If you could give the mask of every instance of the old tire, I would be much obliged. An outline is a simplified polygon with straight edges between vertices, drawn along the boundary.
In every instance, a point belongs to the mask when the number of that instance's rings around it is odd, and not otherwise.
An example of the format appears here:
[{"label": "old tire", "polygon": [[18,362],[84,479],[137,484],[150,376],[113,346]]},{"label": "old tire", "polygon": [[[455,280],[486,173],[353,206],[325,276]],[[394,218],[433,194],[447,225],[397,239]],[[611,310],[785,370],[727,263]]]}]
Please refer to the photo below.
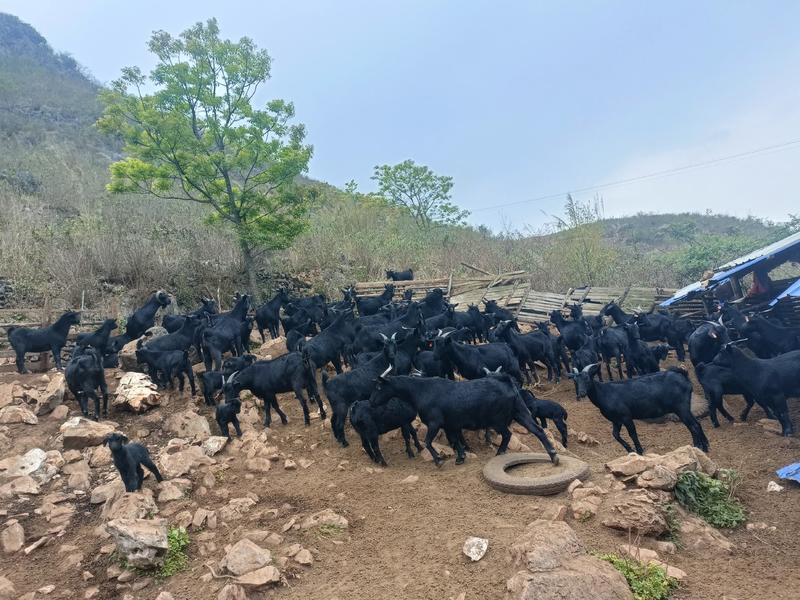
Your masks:
[{"label": "old tire", "polygon": [[550,463],[550,458],[547,454],[539,453],[510,453],[496,456],[489,460],[483,470],[483,475],[487,482],[494,488],[507,493],[537,495],[554,495],[564,490],[576,479],[583,479],[591,472],[588,464],[578,459],[564,455],[559,455],[559,463],[560,469],[555,474],[536,477],[530,477],[516,476],[507,472],[512,467],[523,464],[536,463]]}]

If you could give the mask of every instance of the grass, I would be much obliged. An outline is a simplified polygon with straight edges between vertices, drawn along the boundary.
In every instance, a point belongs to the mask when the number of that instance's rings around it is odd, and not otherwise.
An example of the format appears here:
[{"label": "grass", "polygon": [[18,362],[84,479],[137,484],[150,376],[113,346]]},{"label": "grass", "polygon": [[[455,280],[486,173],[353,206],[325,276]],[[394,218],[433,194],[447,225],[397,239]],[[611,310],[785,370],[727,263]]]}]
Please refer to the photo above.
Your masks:
[{"label": "grass", "polygon": [[668,529],[667,533],[663,537],[668,541],[674,543],[677,548],[681,548],[682,544],[680,536],[680,532],[681,526],[680,521],[675,504],[671,503],[664,506],[665,518],[667,523]]},{"label": "grass", "polygon": [[342,527],[335,524],[324,524],[319,527],[319,531],[322,536],[328,537],[332,537],[340,535],[346,530]]},{"label": "grass", "polygon": [[186,550],[189,545],[190,541],[188,533],[185,528],[171,526],[168,531],[168,550],[163,564],[159,569],[157,573],[157,577],[164,578],[169,577],[187,568],[188,564],[188,558]]},{"label": "grass", "polygon": [[712,525],[719,528],[733,528],[746,521],[746,514],[744,508],[734,495],[737,486],[740,480],[738,473],[733,470],[721,470],[717,479],[700,472],[690,471],[682,473],[679,477],[675,489],[675,495],[680,504]]},{"label": "grass", "polygon": [[597,554],[598,558],[607,561],[624,576],[634,595],[635,600],[666,600],[670,594],[678,585],[678,581],[674,578],[667,576],[665,569],[656,565],[646,565],[632,559],[621,557],[615,554]]}]

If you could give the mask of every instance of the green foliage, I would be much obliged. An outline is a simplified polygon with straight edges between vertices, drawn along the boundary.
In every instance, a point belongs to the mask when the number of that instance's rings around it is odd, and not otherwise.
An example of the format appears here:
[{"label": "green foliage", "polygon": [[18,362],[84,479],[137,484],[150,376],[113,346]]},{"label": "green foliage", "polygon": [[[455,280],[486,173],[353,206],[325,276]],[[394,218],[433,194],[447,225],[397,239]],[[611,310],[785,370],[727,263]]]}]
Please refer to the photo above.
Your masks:
[{"label": "green foliage", "polygon": [[681,529],[679,516],[676,507],[674,503],[669,503],[664,508],[665,517],[668,529],[667,533],[664,535],[665,539],[675,544],[678,548],[682,547],[682,541],[680,535],[680,531]]},{"label": "green foliage", "polygon": [[162,578],[166,578],[186,569],[188,565],[188,557],[186,551],[190,543],[189,535],[185,528],[172,526],[168,530],[167,538],[168,542],[168,550],[163,564],[159,569],[157,575]]},{"label": "green foliage", "polygon": [[394,206],[401,207],[408,211],[420,229],[428,230],[434,225],[459,225],[464,223],[470,212],[460,209],[450,202],[453,181],[451,177],[437,175],[426,166],[416,164],[411,159],[392,166],[388,165],[375,166],[372,179],[378,182],[378,193]]},{"label": "green foliage", "polygon": [[335,537],[341,535],[345,530],[344,528],[338,525],[334,524],[322,524],[318,529],[320,534],[325,537]]},{"label": "green foliage", "polygon": [[[270,78],[271,57],[245,36],[236,42],[220,38],[216,19],[199,23],[175,37],[164,31],[154,32],[148,45],[158,62],[148,78],[136,67],[123,68],[122,77],[99,95],[106,109],[97,124],[101,131],[123,138],[126,158],[112,164],[109,191],[149,194],[159,198],[190,201],[212,207],[206,218],[209,223],[226,223],[235,229],[251,284],[255,285],[254,248],[283,249],[306,227],[311,189],[294,184],[295,178],[307,170],[313,148],[304,144],[305,126],[291,123],[295,106],[282,100],[270,100],[262,110],[254,107],[251,102],[260,85]],[[143,91],[151,86],[156,89],[151,95]]]},{"label": "green foliage", "polygon": [[697,514],[710,524],[716,527],[725,528],[733,528],[746,521],[745,509],[733,494],[739,482],[739,475],[733,470],[721,470],[717,479],[711,477],[701,472],[691,471],[684,472],[679,476],[675,489],[675,495],[680,504],[689,510]]},{"label": "green foliage", "polygon": [[635,560],[621,557],[615,554],[599,554],[598,557],[612,564],[626,579],[636,600],[667,600],[672,590],[678,586],[678,581],[674,578],[667,576],[665,569],[657,565],[643,564]]}]

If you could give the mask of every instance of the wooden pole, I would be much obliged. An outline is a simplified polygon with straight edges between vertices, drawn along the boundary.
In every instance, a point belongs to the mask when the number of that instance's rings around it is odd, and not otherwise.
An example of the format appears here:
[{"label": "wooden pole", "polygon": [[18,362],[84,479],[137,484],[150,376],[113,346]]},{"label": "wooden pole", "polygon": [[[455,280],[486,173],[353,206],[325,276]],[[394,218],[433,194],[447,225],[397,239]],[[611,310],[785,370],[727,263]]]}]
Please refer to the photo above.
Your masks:
[{"label": "wooden pole", "polygon": [[493,277],[494,275],[486,271],[469,264],[462,262],[461,261],[461,265],[471,269],[488,276]]}]

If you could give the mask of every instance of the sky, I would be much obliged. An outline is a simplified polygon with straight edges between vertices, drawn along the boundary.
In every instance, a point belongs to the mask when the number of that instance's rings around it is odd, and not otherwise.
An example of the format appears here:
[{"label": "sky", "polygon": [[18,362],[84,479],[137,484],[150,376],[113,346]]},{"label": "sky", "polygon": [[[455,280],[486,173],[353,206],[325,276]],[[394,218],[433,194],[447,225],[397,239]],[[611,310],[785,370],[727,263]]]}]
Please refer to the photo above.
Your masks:
[{"label": "sky", "polygon": [[[198,21],[216,16],[224,38],[250,37],[273,57],[272,79],[265,85],[262,97],[291,99],[315,149],[308,175],[340,187],[353,178],[364,192],[376,189],[371,177],[375,165],[412,159],[454,179],[453,201],[472,212],[470,222],[498,229],[537,230],[560,212],[567,192],[586,202],[600,194],[607,217],[646,212],[715,212],[780,220],[800,211],[800,142],[800,123],[800,2],[673,1],[658,3],[635,1],[528,2],[461,0],[354,1],[194,1],[0,0],[0,8],[33,25],[57,51],[68,51],[102,83],[113,81],[124,66],[154,66],[145,44],[154,29],[176,34]],[[597,186],[632,179],[637,181],[602,187]],[[677,169],[669,175],[645,177]]]}]

